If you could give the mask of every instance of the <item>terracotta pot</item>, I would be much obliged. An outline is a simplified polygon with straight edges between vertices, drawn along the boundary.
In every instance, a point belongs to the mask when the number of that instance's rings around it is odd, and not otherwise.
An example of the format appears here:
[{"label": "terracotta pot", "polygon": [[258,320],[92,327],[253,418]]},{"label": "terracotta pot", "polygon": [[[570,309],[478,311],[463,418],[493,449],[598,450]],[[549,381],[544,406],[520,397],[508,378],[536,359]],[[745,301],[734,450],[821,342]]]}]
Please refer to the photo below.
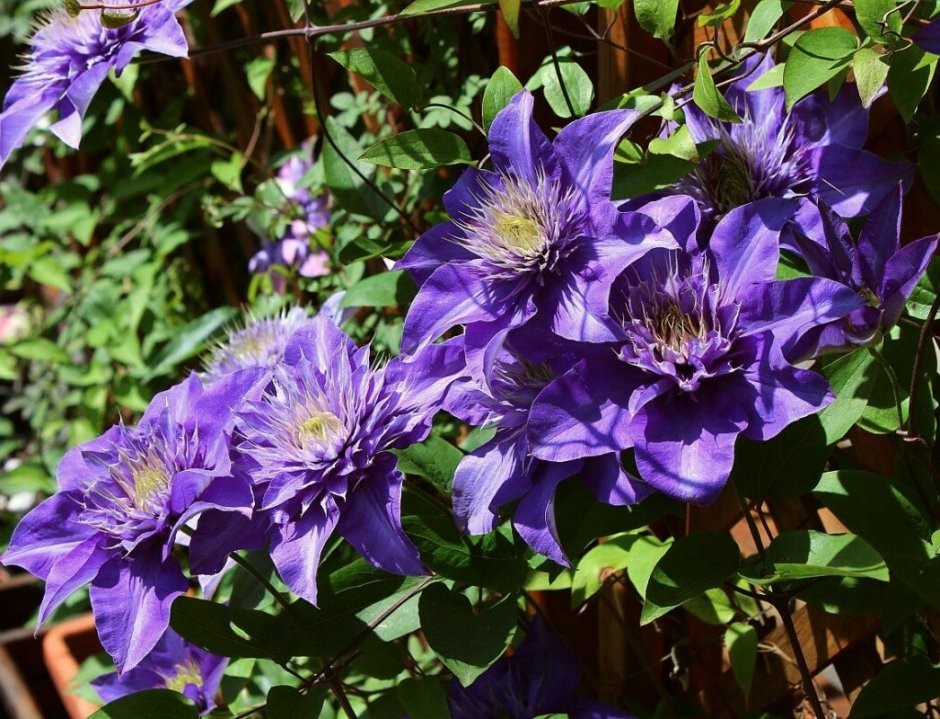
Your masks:
[{"label": "terracotta pot", "polygon": [[47,631],[42,641],[43,657],[50,676],[70,719],[86,719],[97,710],[97,706],[73,694],[74,681],[82,661],[101,650],[95,629],[94,618],[90,613],[56,624]]}]

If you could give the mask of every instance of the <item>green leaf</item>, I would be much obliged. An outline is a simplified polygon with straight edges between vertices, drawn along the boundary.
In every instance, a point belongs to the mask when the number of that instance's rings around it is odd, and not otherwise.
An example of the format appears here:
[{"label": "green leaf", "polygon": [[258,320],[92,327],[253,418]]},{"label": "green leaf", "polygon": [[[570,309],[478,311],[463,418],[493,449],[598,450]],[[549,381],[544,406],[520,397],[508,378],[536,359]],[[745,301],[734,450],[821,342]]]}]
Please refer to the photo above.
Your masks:
[{"label": "green leaf", "polygon": [[417,290],[408,273],[404,271],[387,271],[379,274],[366,277],[358,282],[346,292],[340,304],[342,308],[355,307],[405,307],[414,297]]},{"label": "green leaf", "polygon": [[940,685],[940,666],[933,665],[926,657],[916,656],[907,659],[891,662],[864,687],[856,699],[848,719],[865,719],[869,717],[887,719],[887,714],[903,709],[913,708],[920,703],[930,701],[937,698]]},{"label": "green leaf", "polygon": [[572,606],[577,607],[584,603],[600,589],[608,573],[627,568],[630,563],[630,549],[641,537],[637,534],[622,534],[608,539],[590,550],[578,561],[572,584]]},{"label": "green leaf", "polygon": [[67,294],[72,294],[71,278],[58,257],[53,255],[45,255],[30,262],[27,271],[30,278],[39,284],[56,288]]},{"label": "green leaf", "polygon": [[197,708],[182,694],[167,690],[149,690],[132,694],[109,703],[91,715],[90,719],[196,719],[199,715]]},{"label": "green leaf", "polygon": [[241,153],[235,152],[226,160],[216,160],[211,163],[211,174],[221,183],[229,189],[238,193],[242,193],[243,191],[241,176],[244,165],[244,158]]},{"label": "green leaf", "polygon": [[461,594],[452,591],[440,584],[429,586],[422,594],[419,606],[421,625],[429,646],[464,686],[468,686],[504,653],[511,641],[516,629],[516,598],[512,595],[506,596],[475,613],[468,599]]},{"label": "green leaf", "polygon": [[755,79],[746,88],[748,92],[753,92],[765,89],[783,86],[785,69],[785,63],[774,65],[772,68]]},{"label": "green leaf", "polygon": [[439,681],[432,678],[420,680],[408,678],[399,683],[396,690],[399,702],[407,715],[411,717],[426,719],[449,719],[451,715],[448,708],[447,697]]},{"label": "green leaf", "polygon": [[641,617],[641,625],[647,624],[695,596],[720,585],[737,570],[739,563],[739,550],[735,542],[726,534],[715,532],[700,532],[676,540],[657,563],[650,577]]},{"label": "green leaf", "polygon": [[324,700],[322,694],[312,692],[302,695],[296,688],[287,686],[274,686],[267,694],[265,713],[267,719],[309,719],[319,716]]},{"label": "green leaf", "polygon": [[418,548],[427,567],[446,578],[502,592],[512,591],[521,586],[529,569],[524,557],[524,545],[517,547],[511,528],[507,526],[481,536],[467,536],[458,532],[451,515],[421,496],[410,492],[404,496],[403,524],[407,533]]},{"label": "green leaf", "polygon": [[733,675],[746,696],[749,694],[751,689],[757,656],[758,642],[756,630],[752,626],[742,623],[732,623],[727,629],[723,638],[728,651]]},{"label": "green leaf", "polygon": [[718,588],[708,590],[702,594],[692,598],[683,604],[683,608],[705,623],[719,626],[723,626],[733,619],[736,613],[734,605],[726,592]]},{"label": "green leaf", "polygon": [[707,51],[700,53],[698,72],[695,79],[693,90],[693,100],[698,107],[709,116],[723,122],[740,123],[741,119],[735,111],[718,90],[713,79],[707,57]]},{"label": "green leaf", "polygon": [[[940,204],[940,123],[936,117],[931,117],[923,126],[921,146],[918,154],[917,169],[935,203]],[[940,289],[940,265],[935,257],[927,271],[919,281],[909,301],[908,312],[918,319],[925,319],[932,302]]]},{"label": "green leaf", "polygon": [[[477,4],[476,0],[415,0],[404,9],[399,15],[404,16],[418,15],[439,10],[461,7],[466,5]],[[484,4],[496,4],[496,0],[484,0]]]},{"label": "green leaf", "polygon": [[940,563],[927,539],[933,527],[917,507],[912,492],[892,482],[887,478],[868,472],[848,470],[825,473],[812,495],[832,512],[849,530],[865,539],[884,559],[892,575],[934,606],[940,606]]},{"label": "green leaf", "polygon": [[889,70],[889,65],[885,60],[884,56],[870,48],[864,47],[856,51],[852,65],[857,88],[863,107],[869,108],[884,86]]},{"label": "green leaf", "polygon": [[922,50],[916,46],[911,46],[909,49],[895,53],[892,58],[887,80],[890,95],[906,123],[911,122],[919,104],[928,91],[936,69],[938,57]]},{"label": "green leaf", "polygon": [[[892,33],[900,33],[902,28],[902,12],[889,12],[895,9],[897,5],[897,0],[858,0],[853,3],[853,9],[859,24],[866,33],[875,40],[882,40],[885,32]],[[886,19],[886,26],[882,27],[881,22]]]},{"label": "green leaf", "polygon": [[498,0],[500,11],[505,21],[513,36],[518,39],[519,35],[519,17],[521,2],[520,0]]},{"label": "green leaf", "polygon": [[209,601],[183,596],[174,601],[171,612],[171,625],[176,632],[192,643],[211,653],[234,658],[268,658],[280,661],[287,661],[292,655],[286,641],[297,629],[287,615],[271,615],[263,612],[218,604]]},{"label": "green leaf", "polygon": [[653,138],[649,144],[649,152],[653,154],[666,155],[671,155],[687,161],[696,163],[700,161],[699,148],[693,139],[687,125],[683,125],[666,138]]},{"label": "green leaf", "polygon": [[843,438],[848,431],[860,418],[866,408],[877,368],[874,360],[867,348],[860,348],[848,354],[841,356],[822,367],[822,373],[828,380],[836,399],[819,414],[819,420],[824,429],[826,444],[831,445]]},{"label": "green leaf", "polygon": [[829,576],[840,576],[872,579],[885,582],[889,580],[888,570],[881,555],[859,536],[851,534],[827,534],[812,530],[794,530],[782,533],[775,538],[766,551],[766,560],[773,567],[772,574],[761,576],[746,575],[747,579],[755,584],[763,585],[777,582]]},{"label": "green leaf", "polygon": [[436,487],[446,494],[450,493],[454,475],[458,465],[465,455],[462,451],[446,440],[433,433],[423,442],[395,452],[399,459],[399,469],[403,472],[425,478]]},{"label": "green leaf", "polygon": [[359,159],[375,164],[409,170],[433,169],[441,166],[472,163],[470,152],[464,140],[454,133],[436,128],[409,130],[377,143],[364,152]]},{"label": "green leaf", "polygon": [[701,13],[697,20],[698,27],[704,27],[708,26],[712,27],[719,26],[726,21],[732,18],[739,10],[741,0],[732,0],[722,4],[710,11]]},{"label": "green leaf", "polygon": [[48,361],[63,364],[69,364],[72,360],[65,350],[50,340],[40,337],[33,337],[21,340],[13,344],[9,349],[10,353],[19,358],[34,361]]},{"label": "green leaf", "polygon": [[367,47],[358,47],[333,52],[328,55],[341,65],[366,80],[378,91],[406,109],[417,105],[423,95],[412,67],[391,54],[375,48]]},{"label": "green leaf", "polygon": [[679,3],[678,0],[634,0],[634,9],[637,19],[642,28],[656,37],[663,39],[669,38],[673,33]]},{"label": "green leaf", "polygon": [[739,437],[736,444],[734,465],[732,470],[731,479],[745,496],[752,498],[799,496],[809,491],[816,485],[829,453],[826,435],[818,416],[812,415],[790,425],[774,438],[766,441],[757,441]]},{"label": "green leaf", "polygon": [[799,100],[841,73],[849,67],[858,45],[856,36],[850,31],[840,27],[822,27],[804,32],[796,41],[787,60],[784,75],[784,86],[786,97],[786,105],[788,110]]},{"label": "green leaf", "polygon": [[230,307],[219,307],[195,319],[175,333],[172,338],[151,362],[152,369],[147,376],[147,380],[175,371],[180,364],[200,353],[207,346],[208,342],[219,334],[226,325],[232,321],[237,314],[237,310]]},{"label": "green leaf", "polygon": [[338,151],[329,140],[323,144],[323,154],[324,172],[327,185],[338,204],[347,211],[381,221],[389,214],[392,208],[352,169],[355,168],[368,179],[374,171],[373,167],[361,163],[356,160],[362,152],[357,140],[331,116],[325,122],[329,135],[338,147]]},{"label": "green leaf", "polygon": [[498,113],[507,106],[514,95],[522,90],[522,85],[509,68],[501,66],[496,71],[487,84],[484,93],[482,103],[482,114],[484,127],[487,131]]},{"label": "green leaf", "polygon": [[628,577],[640,596],[645,598],[648,590],[650,577],[659,562],[674,542],[671,538],[663,541],[652,535],[641,535],[637,542],[631,548],[630,561],[627,567]]},{"label": "green leaf", "polygon": [[761,0],[750,14],[745,32],[744,42],[753,42],[761,40],[766,37],[783,15],[794,3],[784,0]]},{"label": "green leaf", "polygon": [[[580,117],[586,114],[590,109],[594,94],[593,84],[589,76],[579,64],[569,59],[560,59],[557,68],[551,66],[543,74],[544,87],[543,92],[548,103],[557,116],[563,118]],[[567,101],[562,88],[562,81],[567,92]],[[573,117],[568,104],[569,99],[574,111]]]},{"label": "green leaf", "polygon": [[275,67],[276,62],[274,58],[260,56],[247,63],[244,70],[247,82],[252,91],[258,99],[264,101],[266,94],[267,82]]}]

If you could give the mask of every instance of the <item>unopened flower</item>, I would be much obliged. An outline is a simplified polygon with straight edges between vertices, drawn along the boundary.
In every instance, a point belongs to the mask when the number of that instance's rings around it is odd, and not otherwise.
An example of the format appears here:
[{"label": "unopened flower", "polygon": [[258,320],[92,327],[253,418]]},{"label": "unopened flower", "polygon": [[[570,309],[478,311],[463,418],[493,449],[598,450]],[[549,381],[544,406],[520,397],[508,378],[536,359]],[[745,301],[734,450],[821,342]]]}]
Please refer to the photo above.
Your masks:
[{"label": "unopened flower", "polygon": [[172,553],[175,534],[192,518],[207,508],[242,511],[251,498],[250,486],[232,478],[228,444],[233,407],[256,381],[250,372],[235,373],[206,391],[196,375],[166,392],[157,395],[136,427],[115,426],[101,437],[71,450],[61,461],[57,473],[59,492],[39,505],[19,523],[1,560],[24,568],[46,581],[46,592],[39,611],[40,623],[75,590],[90,582],[90,596],[100,640],[122,672],[133,668],[152,650],[168,627],[171,602],[190,586]]},{"label": "unopened flower", "polygon": [[576,694],[580,682],[581,668],[577,656],[537,618],[531,624],[524,639],[512,655],[499,659],[468,687],[463,687],[455,678],[448,698],[452,719],[534,719],[541,716],[561,714],[577,719],[633,719],[629,713]]},{"label": "unopened flower", "polygon": [[[0,168],[14,151],[22,145],[28,132],[50,111],[57,111],[58,119],[49,129],[70,147],[77,148],[80,143],[84,116],[95,94],[112,69],[120,73],[140,50],[147,50],[175,57],[187,57],[188,44],[175,13],[193,0],[166,0],[146,4],[141,0],[102,0],[99,4],[121,6],[120,10],[82,10],[73,16],[65,9],[52,10],[42,18],[25,54],[23,73],[14,82],[7,93],[0,116]],[[126,16],[119,22],[109,22],[109,18]],[[132,11],[122,9],[137,4],[141,6]]]},{"label": "unopened flower", "polygon": [[496,117],[488,134],[493,170],[468,169],[443,199],[451,219],[422,234],[397,267],[409,269],[421,288],[405,319],[402,352],[413,353],[456,325],[479,325],[493,336],[526,323],[538,314],[538,321],[556,334],[573,339],[588,339],[597,326],[586,309],[591,300],[589,293],[603,294],[604,283],[651,247],[670,244],[672,240],[644,215],[617,212],[610,200],[614,149],[637,115],[629,110],[596,113],[567,125],[551,143],[532,120],[533,97],[523,90]]},{"label": "unopened flower", "polygon": [[938,236],[924,237],[900,248],[901,210],[902,191],[900,187],[887,196],[868,218],[855,240],[843,220],[822,208],[822,233],[812,238],[797,233],[797,245],[811,274],[840,282],[856,292],[864,304],[844,318],[812,328],[787,352],[796,358],[813,357],[823,353],[876,344],[898,322],[907,301],[937,248]]},{"label": "unopened flower", "polygon": [[154,648],[140,664],[122,674],[112,672],[94,679],[91,683],[103,701],[111,702],[133,693],[156,689],[168,689],[183,694],[193,702],[201,714],[207,714],[216,707],[215,697],[219,690],[228,659],[211,654],[187,642],[172,630],[168,630]]},{"label": "unopened flower", "polygon": [[[868,115],[853,87],[845,86],[831,102],[824,90],[801,99],[787,112],[782,86],[750,91],[746,88],[774,67],[772,58],[768,54],[750,59],[725,94],[729,103],[741,117],[741,123],[720,122],[709,117],[692,103],[684,108],[686,124],[693,142],[717,144],[691,173],[666,191],[691,196],[698,204],[706,220],[712,223],[734,208],[758,200],[773,198],[780,202],[792,198],[821,201],[845,218],[869,213],[911,171],[908,165],[890,162],[862,149],[867,137]],[[650,198],[646,196],[631,200],[626,207],[637,208]],[[796,211],[813,211],[813,206],[791,205]]]},{"label": "unopened flower", "polygon": [[237,412],[239,467],[256,483],[262,496],[259,509],[270,520],[271,557],[287,587],[304,599],[316,603],[316,574],[321,550],[336,530],[368,560],[386,571],[401,574],[421,574],[425,572],[416,550],[402,529],[400,518],[402,478],[393,452],[425,439],[448,386],[463,368],[463,355],[458,347],[434,345],[407,364],[395,358],[383,368],[372,367],[368,347],[359,348],[329,319],[321,316],[293,335],[282,363],[274,369],[271,385],[260,399],[248,402]]},{"label": "unopened flower", "polygon": [[323,249],[311,250],[311,241],[317,231],[329,225],[330,219],[329,198],[326,193],[314,194],[308,187],[302,186],[302,181],[313,165],[310,143],[305,143],[304,154],[292,156],[279,170],[276,182],[285,202],[289,209],[289,218],[284,234],[274,242],[266,243],[251,260],[249,266],[250,271],[255,273],[268,271],[273,266],[295,268],[301,277],[318,277],[329,273],[329,254]]},{"label": "unopened flower", "polygon": [[[473,425],[496,428],[495,437],[462,459],[454,475],[453,498],[455,518],[460,529],[471,534],[484,534],[496,528],[499,507],[519,499],[512,522],[522,538],[536,551],[563,565],[569,564],[559,539],[555,523],[554,500],[556,488],[563,481],[580,473],[581,481],[594,491],[600,501],[616,505],[632,504],[649,493],[650,489],[624,471],[617,453],[556,463],[541,460],[531,456],[526,431],[530,408],[544,387],[571,367],[584,353],[584,349],[571,347],[574,354],[565,352],[567,343],[547,341],[542,332],[519,330],[496,353],[485,377],[455,382],[444,409]],[[521,353],[512,342],[526,350]]]},{"label": "unopened flower", "polygon": [[726,482],[733,464],[735,439],[740,434],[755,440],[768,440],[796,420],[818,411],[833,399],[824,378],[810,371],[796,368],[784,357],[783,348],[817,325],[837,320],[863,304],[852,290],[828,279],[812,278],[776,281],[779,235],[791,212],[774,200],[751,203],[728,213],[713,230],[706,253],[698,252],[695,226],[679,251],[656,250],[626,270],[611,291],[609,320],[619,337],[607,357],[585,359],[539,394],[529,418],[528,434],[535,456],[555,462],[633,448],[640,477],[652,487],[682,500],[707,503],[716,498]]}]

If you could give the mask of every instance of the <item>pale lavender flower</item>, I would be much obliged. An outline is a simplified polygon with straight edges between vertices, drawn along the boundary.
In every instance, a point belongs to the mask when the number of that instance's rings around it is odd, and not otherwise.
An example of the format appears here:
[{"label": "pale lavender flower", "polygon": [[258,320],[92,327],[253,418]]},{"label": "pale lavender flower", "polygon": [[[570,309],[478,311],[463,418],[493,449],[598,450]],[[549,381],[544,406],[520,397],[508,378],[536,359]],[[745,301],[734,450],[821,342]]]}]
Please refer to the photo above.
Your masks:
[{"label": "pale lavender flower", "polygon": [[[77,148],[81,141],[83,119],[94,96],[112,69],[120,73],[140,50],[146,50],[175,57],[187,57],[188,44],[175,13],[193,0],[163,0],[155,4],[143,5],[133,12],[120,10],[109,11],[116,14],[125,13],[131,20],[120,27],[108,28],[101,23],[103,10],[86,10],[73,17],[63,9],[56,9],[42,17],[25,53],[23,73],[14,82],[7,93],[0,116],[0,168],[14,151],[22,145],[28,132],[49,112],[55,110],[59,117],[50,127],[51,131],[70,147]],[[142,3],[142,0],[100,0],[104,5],[121,6]]]}]

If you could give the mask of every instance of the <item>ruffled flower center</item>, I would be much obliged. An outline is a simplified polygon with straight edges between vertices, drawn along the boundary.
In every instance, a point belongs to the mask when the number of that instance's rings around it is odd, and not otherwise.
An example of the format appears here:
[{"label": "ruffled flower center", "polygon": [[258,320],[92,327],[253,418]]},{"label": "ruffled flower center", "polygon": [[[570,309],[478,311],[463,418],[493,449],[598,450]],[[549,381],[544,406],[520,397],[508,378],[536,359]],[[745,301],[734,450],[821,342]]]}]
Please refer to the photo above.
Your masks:
[{"label": "ruffled flower center", "polygon": [[189,686],[201,688],[204,682],[199,665],[191,658],[177,666],[175,675],[166,678],[165,684],[167,689],[181,693]]},{"label": "ruffled flower center", "polygon": [[564,189],[557,180],[548,177],[540,171],[535,182],[512,176],[501,176],[500,186],[485,186],[475,198],[475,208],[457,224],[464,231],[455,241],[484,261],[486,269],[492,279],[511,279],[523,274],[552,272],[564,256],[570,252],[583,220],[583,212],[577,209],[574,189]]},{"label": "ruffled flower center", "polygon": [[720,124],[715,127],[717,145],[695,170],[676,184],[674,189],[677,193],[691,195],[718,217],[743,204],[770,197],[790,197],[805,194],[807,189],[805,185],[810,176],[807,154],[795,144],[795,131],[787,120],[775,127],[776,117],[770,116],[755,119],[745,116],[743,122],[730,128]]},{"label": "ruffled flower center", "polygon": [[626,340],[620,351],[620,359],[645,371],[673,381],[681,391],[695,391],[706,378],[734,372],[737,368],[732,356],[734,341],[739,334],[737,326],[739,311],[738,304],[722,304],[720,286],[709,280],[707,266],[699,272],[680,273],[674,266],[666,275],[643,279],[636,273],[632,273],[623,292],[621,322]]},{"label": "ruffled flower center", "polygon": [[301,446],[333,444],[345,431],[345,425],[336,415],[328,411],[317,411],[301,422],[298,431],[298,441]]}]

